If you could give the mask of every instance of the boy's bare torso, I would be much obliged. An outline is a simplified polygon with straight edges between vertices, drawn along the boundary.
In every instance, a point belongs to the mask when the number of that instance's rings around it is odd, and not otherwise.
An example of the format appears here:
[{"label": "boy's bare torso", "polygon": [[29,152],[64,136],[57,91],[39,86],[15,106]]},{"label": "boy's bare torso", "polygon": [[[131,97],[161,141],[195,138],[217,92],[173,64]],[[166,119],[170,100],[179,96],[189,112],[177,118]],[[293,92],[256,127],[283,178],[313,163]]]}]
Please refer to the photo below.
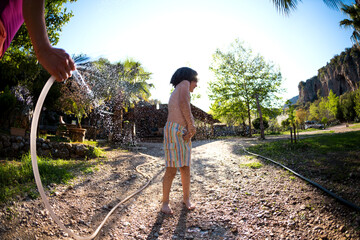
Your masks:
[{"label": "boy's bare torso", "polygon": [[186,128],[190,125],[194,125],[194,120],[191,112],[190,101],[190,91],[189,93],[190,82],[185,80],[184,80],[176,86],[175,90],[172,93],[169,100],[168,107],[168,117],[167,121],[170,122],[177,123]]}]

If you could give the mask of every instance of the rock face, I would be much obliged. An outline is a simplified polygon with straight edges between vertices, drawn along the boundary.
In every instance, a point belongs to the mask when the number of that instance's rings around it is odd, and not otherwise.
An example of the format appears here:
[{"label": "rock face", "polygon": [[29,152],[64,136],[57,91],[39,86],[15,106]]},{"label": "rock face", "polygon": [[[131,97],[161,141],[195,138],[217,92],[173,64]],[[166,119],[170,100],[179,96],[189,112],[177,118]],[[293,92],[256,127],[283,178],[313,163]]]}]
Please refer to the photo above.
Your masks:
[{"label": "rock face", "polygon": [[347,49],[339,55],[336,56],[330,60],[330,63],[318,70],[318,75],[306,80],[306,82],[300,82],[298,86],[299,92],[299,103],[313,102],[314,100],[318,99],[318,96],[323,97],[328,96],[331,89],[337,96],[339,96],[347,92],[356,90],[359,86],[360,78],[360,49],[354,45],[352,48]]}]

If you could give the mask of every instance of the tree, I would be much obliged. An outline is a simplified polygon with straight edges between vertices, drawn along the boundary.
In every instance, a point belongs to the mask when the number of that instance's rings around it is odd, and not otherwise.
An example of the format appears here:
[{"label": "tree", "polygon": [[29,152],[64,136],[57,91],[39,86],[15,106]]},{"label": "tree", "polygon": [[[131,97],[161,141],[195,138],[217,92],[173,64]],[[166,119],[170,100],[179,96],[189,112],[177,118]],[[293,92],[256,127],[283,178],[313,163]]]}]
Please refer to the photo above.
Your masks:
[{"label": "tree", "polygon": [[216,79],[209,84],[210,97],[215,103],[212,110],[219,115],[223,115],[228,114],[242,118],[247,115],[249,127],[249,134],[251,137],[251,111],[256,107],[256,97],[258,98],[260,109],[265,108],[271,108],[279,98],[277,94],[281,91],[280,87],[282,79],[281,74],[271,63],[267,63],[262,56],[253,54],[251,48],[245,48],[237,38],[231,45],[229,50],[224,52],[219,49],[213,54],[213,59],[210,68],[214,73]]},{"label": "tree", "polygon": [[[295,0],[272,0],[274,4],[278,11],[286,15],[290,14],[289,13],[297,8],[298,2],[303,2],[300,0],[301,1]],[[338,9],[342,2],[341,0],[323,0],[323,1],[327,6],[331,8]],[[357,2],[360,1],[358,0],[357,0]],[[358,4],[360,3],[356,3]]]},{"label": "tree", "polygon": [[247,117],[246,109],[242,101],[232,101],[224,99],[218,99],[213,102],[210,107],[213,117],[214,115],[214,118],[218,119],[222,122],[224,122],[229,125],[232,125],[243,124],[244,128],[246,126],[245,121]]},{"label": "tree", "polygon": [[150,79],[151,73],[145,71],[139,62],[129,59],[128,59],[123,62],[110,63],[107,59],[102,58],[86,67],[85,67],[89,73],[89,84],[93,91],[95,96],[94,97],[110,103],[112,110],[114,114],[112,119],[113,125],[112,129],[108,129],[114,132],[114,140],[120,141],[124,134],[123,131],[123,123],[124,111],[126,111],[140,101],[148,101],[150,94],[150,89],[154,86],[146,82]]},{"label": "tree", "polygon": [[339,98],[331,89],[330,92],[328,96],[327,108],[330,114],[330,117],[333,119],[335,119],[337,115],[338,111],[339,102]]},{"label": "tree", "polygon": [[355,108],[355,92],[349,92],[340,96],[339,100],[340,118],[346,121],[353,121],[356,115]]},{"label": "tree", "polygon": [[[293,135],[292,133],[294,133],[294,140],[296,144],[296,131],[295,114],[295,108],[293,104],[292,104],[290,100],[287,100],[286,103],[288,106],[287,112],[289,117],[288,116],[288,121],[290,125],[290,131],[291,139],[291,143],[293,143]],[[293,132],[292,131],[293,129]]]},{"label": "tree", "polygon": [[354,110],[355,110],[358,121],[360,120],[360,89],[359,89],[357,90],[356,90],[354,99],[355,107],[354,105]]},{"label": "tree", "polygon": [[299,125],[303,127],[306,119],[307,119],[308,115],[308,112],[304,109],[301,108],[295,111],[297,112],[295,113],[296,117],[296,121]]},{"label": "tree", "polygon": [[318,107],[319,103],[319,100],[318,100],[314,101],[314,102],[310,104],[309,110],[310,116],[308,117],[312,120],[318,120],[320,119],[319,106]]},{"label": "tree", "polygon": [[328,118],[329,118],[330,113],[328,109],[328,101],[327,97],[321,97],[318,105],[319,112],[319,116],[318,120],[320,120],[325,117]]},{"label": "tree", "polygon": [[358,44],[360,40],[360,6],[359,1],[357,4],[349,5],[343,5],[341,9],[341,11],[348,15],[350,19],[345,19],[341,21],[340,22],[340,26],[344,27],[345,28],[352,28],[353,30],[351,37],[352,42]]},{"label": "tree", "polygon": [[93,101],[90,94],[86,91],[86,87],[82,86],[79,81],[73,80],[71,81],[67,81],[65,85],[61,85],[61,96],[59,100],[60,110],[64,112],[65,114],[69,115],[73,115],[77,118],[78,122],[78,127],[82,129],[81,122],[82,118],[87,116],[95,107]]}]

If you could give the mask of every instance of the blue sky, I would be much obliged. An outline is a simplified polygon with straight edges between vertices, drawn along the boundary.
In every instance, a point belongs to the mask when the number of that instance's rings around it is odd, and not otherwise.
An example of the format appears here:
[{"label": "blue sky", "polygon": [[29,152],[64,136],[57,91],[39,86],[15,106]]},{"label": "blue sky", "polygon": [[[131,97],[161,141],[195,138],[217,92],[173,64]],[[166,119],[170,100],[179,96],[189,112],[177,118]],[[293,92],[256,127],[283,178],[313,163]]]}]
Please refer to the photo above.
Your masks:
[{"label": "blue sky", "polygon": [[[152,91],[152,98],[158,99],[163,103],[167,103],[171,91],[170,78],[177,68],[184,66],[190,66],[198,72],[200,80],[196,92],[201,94],[201,98],[194,101],[195,105],[208,112],[210,102],[207,97],[207,84],[213,77],[209,69],[213,54],[217,48],[224,50],[237,38],[280,68],[283,78],[283,86],[286,91],[283,95],[285,100],[298,95],[298,84],[316,75],[318,69],[327,64],[333,56],[341,53],[344,49],[352,46],[350,39],[352,31],[340,27],[338,22],[347,17],[341,12],[329,8],[320,0],[305,0],[288,16],[279,14],[270,0],[117,0],[79,0],[75,3],[65,5],[68,9],[73,11],[74,16],[68,24],[63,28],[58,46],[65,49],[69,54],[77,54],[84,53],[94,59],[101,57],[108,58],[111,62],[122,61],[129,57],[140,62],[146,70],[153,73],[151,81],[156,87]],[[355,1],[344,1],[348,4]]]}]

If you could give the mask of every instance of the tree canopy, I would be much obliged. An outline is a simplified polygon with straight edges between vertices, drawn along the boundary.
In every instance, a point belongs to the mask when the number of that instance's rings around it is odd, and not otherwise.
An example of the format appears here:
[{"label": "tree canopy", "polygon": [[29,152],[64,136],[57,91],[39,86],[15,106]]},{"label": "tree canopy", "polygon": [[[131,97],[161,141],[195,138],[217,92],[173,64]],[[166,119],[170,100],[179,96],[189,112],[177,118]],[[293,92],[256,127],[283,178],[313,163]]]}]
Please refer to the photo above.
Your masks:
[{"label": "tree canopy", "polygon": [[352,28],[353,30],[353,32],[351,36],[351,40],[355,43],[359,43],[360,39],[360,4],[354,4],[352,5],[343,5],[341,9],[342,11],[343,12],[348,15],[350,19],[345,19],[340,22],[340,26],[344,27],[345,28]]},{"label": "tree canopy", "polygon": [[[278,11],[286,15],[290,14],[289,13],[297,8],[299,2],[303,2],[300,0],[272,0],[273,4],[274,4]],[[342,2],[341,0],[323,0],[323,1],[328,7],[332,8],[337,9],[341,6]]]},{"label": "tree canopy", "polygon": [[230,116],[234,119],[248,119],[251,128],[251,110],[255,108],[256,104],[256,96],[262,108],[271,109],[279,99],[278,94],[281,90],[281,85],[282,79],[280,71],[274,67],[272,63],[265,61],[264,57],[258,54],[254,54],[250,48],[246,48],[241,41],[237,39],[231,45],[228,51],[224,51],[217,49],[213,56],[213,60],[211,64],[210,69],[214,72],[215,80],[209,83],[209,89],[210,93],[209,98],[214,101],[211,108],[217,117],[223,117],[227,118]]}]

